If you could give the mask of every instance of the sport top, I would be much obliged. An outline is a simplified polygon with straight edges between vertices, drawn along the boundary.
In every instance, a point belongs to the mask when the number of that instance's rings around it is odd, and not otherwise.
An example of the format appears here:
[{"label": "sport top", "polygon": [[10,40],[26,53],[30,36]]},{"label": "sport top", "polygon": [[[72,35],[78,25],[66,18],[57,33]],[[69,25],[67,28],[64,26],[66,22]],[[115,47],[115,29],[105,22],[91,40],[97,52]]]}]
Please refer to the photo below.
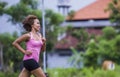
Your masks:
[{"label": "sport top", "polygon": [[29,41],[26,42],[26,50],[32,51],[32,54],[30,55],[24,55],[23,61],[24,60],[33,59],[37,61],[38,63],[39,59],[39,55],[41,50],[41,48],[43,44],[42,40],[37,40],[33,39],[33,37],[32,33],[30,33],[30,37]]}]

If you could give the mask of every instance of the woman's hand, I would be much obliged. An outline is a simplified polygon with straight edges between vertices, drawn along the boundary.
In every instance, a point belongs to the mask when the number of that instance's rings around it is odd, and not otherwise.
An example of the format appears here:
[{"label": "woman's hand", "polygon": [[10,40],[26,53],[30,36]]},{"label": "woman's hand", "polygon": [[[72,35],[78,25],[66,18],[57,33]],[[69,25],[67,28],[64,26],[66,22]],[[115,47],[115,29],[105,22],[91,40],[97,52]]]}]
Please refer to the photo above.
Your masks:
[{"label": "woman's hand", "polygon": [[45,43],[46,41],[46,40],[43,36],[42,38],[42,42]]},{"label": "woman's hand", "polygon": [[32,51],[28,50],[26,50],[25,52],[25,56],[26,55],[30,56],[32,53]]},{"label": "woman's hand", "polygon": [[46,40],[43,36],[42,40],[43,44],[41,50],[42,51],[44,51],[46,48]]}]

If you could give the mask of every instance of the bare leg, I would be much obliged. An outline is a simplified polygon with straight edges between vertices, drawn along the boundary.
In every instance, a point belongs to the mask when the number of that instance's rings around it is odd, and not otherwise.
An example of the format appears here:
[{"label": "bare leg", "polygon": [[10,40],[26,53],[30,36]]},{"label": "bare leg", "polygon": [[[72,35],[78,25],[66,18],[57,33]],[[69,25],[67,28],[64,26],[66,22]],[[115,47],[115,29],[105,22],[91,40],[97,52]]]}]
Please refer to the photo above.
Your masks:
[{"label": "bare leg", "polygon": [[40,67],[36,69],[30,72],[36,77],[46,77],[44,73]]},{"label": "bare leg", "polygon": [[23,69],[19,75],[19,77],[30,77],[30,72],[24,68]]}]

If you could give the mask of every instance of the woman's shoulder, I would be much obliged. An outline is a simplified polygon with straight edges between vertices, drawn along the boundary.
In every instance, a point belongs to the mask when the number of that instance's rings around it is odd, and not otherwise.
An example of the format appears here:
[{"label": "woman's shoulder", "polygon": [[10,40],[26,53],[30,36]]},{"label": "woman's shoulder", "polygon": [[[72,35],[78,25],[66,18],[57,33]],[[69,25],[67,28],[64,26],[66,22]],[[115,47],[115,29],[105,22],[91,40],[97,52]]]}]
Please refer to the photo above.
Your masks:
[{"label": "woman's shoulder", "polygon": [[30,38],[30,33],[31,32],[22,34],[22,37],[29,38]]},{"label": "woman's shoulder", "polygon": [[26,33],[25,33],[22,35],[29,37],[30,36],[30,32]]},{"label": "woman's shoulder", "polygon": [[42,34],[40,33],[37,34],[41,37],[42,37]]}]

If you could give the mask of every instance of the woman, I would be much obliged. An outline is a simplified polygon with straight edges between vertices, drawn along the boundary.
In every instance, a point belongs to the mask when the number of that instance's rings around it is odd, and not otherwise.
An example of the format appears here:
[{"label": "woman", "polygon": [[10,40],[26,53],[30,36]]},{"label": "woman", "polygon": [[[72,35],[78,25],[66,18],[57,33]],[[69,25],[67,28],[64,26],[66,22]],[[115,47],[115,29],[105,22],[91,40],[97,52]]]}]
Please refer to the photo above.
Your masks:
[{"label": "woman", "polygon": [[[40,28],[40,23],[37,17],[33,15],[29,15],[24,19],[23,24],[23,28],[29,33],[24,34],[18,38],[13,42],[13,46],[14,46],[20,51],[24,54],[23,63],[24,67],[19,76],[20,77],[30,77],[31,73],[32,74],[36,77],[46,77],[44,73],[38,63],[39,59],[39,57],[40,51],[44,51],[45,47],[45,42],[46,42],[45,38],[43,38],[41,34],[40,35],[39,31],[41,27]],[[26,49],[23,49],[20,45],[21,42],[26,42]]]}]

